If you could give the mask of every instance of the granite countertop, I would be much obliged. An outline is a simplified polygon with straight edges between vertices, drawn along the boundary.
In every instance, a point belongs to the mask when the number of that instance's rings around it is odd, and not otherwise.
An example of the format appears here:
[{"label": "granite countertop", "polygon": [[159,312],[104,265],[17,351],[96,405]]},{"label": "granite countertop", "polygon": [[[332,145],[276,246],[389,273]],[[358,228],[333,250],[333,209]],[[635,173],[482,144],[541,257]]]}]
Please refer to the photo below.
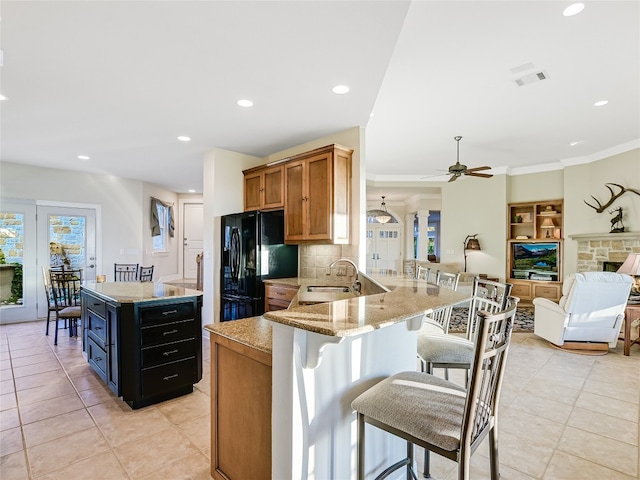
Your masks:
[{"label": "granite countertop", "polygon": [[[456,292],[429,284],[425,281],[403,276],[386,277],[371,275],[372,279],[389,289],[389,292],[361,296],[312,305],[301,306],[285,310],[267,312],[262,316],[228,322],[206,325],[204,329],[265,352],[271,353],[272,322],[279,323],[326,335],[342,337],[360,334],[397,323],[448,304],[462,303],[471,297],[468,293]],[[319,279],[302,278],[269,279],[267,282],[301,287],[321,284]]]},{"label": "granite countertop", "polygon": [[202,292],[198,290],[188,289],[183,287],[156,282],[105,282],[101,283],[93,282],[85,282],[82,286],[82,288],[118,303],[135,303],[163,299],[174,299],[186,297],[203,296]]},{"label": "granite countertop", "polygon": [[217,334],[271,355],[272,351],[272,323],[261,316],[257,316],[233,321],[221,322],[205,325],[205,329],[212,333]]}]

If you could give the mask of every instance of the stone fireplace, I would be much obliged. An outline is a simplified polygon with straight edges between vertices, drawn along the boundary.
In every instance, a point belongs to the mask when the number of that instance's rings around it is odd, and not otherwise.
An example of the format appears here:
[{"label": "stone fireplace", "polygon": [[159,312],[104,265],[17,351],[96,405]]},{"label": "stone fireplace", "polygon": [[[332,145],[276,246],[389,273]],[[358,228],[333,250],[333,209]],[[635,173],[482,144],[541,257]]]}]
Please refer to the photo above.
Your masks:
[{"label": "stone fireplace", "polygon": [[578,253],[577,266],[577,272],[597,271],[610,270],[617,264],[621,264],[625,260],[629,253],[640,253],[640,232],[622,232],[624,233],[584,234],[570,235],[569,237],[578,242],[577,255]]}]

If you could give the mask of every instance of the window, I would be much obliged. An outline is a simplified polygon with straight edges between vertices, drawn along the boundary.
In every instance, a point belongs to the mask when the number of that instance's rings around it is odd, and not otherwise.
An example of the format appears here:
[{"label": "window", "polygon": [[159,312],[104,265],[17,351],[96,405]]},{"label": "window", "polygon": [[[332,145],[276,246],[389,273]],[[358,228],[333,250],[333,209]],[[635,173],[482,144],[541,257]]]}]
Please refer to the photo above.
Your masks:
[{"label": "window", "polygon": [[0,212],[0,306],[11,305],[19,305],[23,304],[23,268],[24,253],[23,249],[24,241],[24,216],[22,213],[6,212]]},{"label": "window", "polygon": [[169,206],[164,205],[156,200],[155,205],[157,213],[158,224],[160,233],[152,237],[153,239],[153,248],[154,252],[165,252],[168,250],[167,245],[167,239],[169,228]]}]

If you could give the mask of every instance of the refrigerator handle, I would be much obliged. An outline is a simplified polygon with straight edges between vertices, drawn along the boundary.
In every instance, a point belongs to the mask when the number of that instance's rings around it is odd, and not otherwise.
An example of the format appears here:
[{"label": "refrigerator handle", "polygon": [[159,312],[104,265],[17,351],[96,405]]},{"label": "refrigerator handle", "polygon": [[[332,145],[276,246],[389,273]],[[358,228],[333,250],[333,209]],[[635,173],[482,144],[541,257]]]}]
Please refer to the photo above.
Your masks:
[{"label": "refrigerator handle", "polygon": [[230,239],[229,261],[230,267],[230,271],[233,283],[238,281],[240,263],[240,236],[238,228],[234,227],[231,232]]}]

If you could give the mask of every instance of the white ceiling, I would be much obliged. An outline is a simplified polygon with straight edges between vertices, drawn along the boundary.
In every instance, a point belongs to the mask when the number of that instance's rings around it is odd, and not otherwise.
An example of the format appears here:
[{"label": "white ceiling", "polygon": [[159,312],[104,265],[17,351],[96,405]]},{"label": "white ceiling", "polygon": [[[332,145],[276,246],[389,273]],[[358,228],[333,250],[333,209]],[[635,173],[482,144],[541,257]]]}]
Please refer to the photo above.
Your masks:
[{"label": "white ceiling", "polygon": [[[461,134],[460,161],[470,167],[490,164],[496,173],[587,161],[640,146],[640,1],[586,2],[586,10],[574,17],[562,17],[565,1],[357,1],[353,2],[97,1],[1,1],[0,41],[4,54],[0,90],[9,99],[1,103],[1,161],[104,173],[148,181],[178,192],[202,191],[202,157],[213,146],[260,157],[354,126],[366,127],[367,177],[374,182],[434,180],[456,160],[455,136]],[[544,70],[549,79],[521,87],[513,83],[517,77]],[[348,84],[352,92],[336,96],[330,89],[337,84]],[[255,106],[247,109],[235,105],[239,98],[253,99]],[[190,144],[176,141],[178,134],[192,137]],[[605,107],[593,107],[594,101],[609,100]],[[77,160],[78,155],[90,155],[90,161]],[[458,181],[483,181],[469,176]]]}]

